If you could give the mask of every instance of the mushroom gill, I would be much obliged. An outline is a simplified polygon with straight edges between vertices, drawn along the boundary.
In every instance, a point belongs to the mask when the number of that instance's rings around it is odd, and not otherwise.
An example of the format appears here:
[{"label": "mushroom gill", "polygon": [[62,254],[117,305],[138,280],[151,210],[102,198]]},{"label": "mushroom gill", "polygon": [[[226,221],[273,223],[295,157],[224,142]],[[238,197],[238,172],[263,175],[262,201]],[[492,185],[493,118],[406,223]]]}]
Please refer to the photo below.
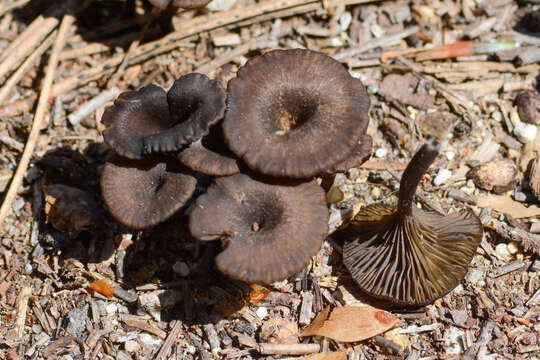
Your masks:
[{"label": "mushroom gill", "polygon": [[372,296],[407,306],[418,306],[430,303],[453,289],[466,274],[468,266],[483,235],[483,229],[479,218],[470,211],[462,211],[444,216],[436,213],[425,211],[413,205],[414,196],[419,182],[440,151],[440,145],[434,140],[423,145],[410,162],[402,176],[397,207],[382,205],[372,205],[365,208],[355,216],[349,227],[341,232],[345,240],[343,258],[345,265],[360,288]]}]

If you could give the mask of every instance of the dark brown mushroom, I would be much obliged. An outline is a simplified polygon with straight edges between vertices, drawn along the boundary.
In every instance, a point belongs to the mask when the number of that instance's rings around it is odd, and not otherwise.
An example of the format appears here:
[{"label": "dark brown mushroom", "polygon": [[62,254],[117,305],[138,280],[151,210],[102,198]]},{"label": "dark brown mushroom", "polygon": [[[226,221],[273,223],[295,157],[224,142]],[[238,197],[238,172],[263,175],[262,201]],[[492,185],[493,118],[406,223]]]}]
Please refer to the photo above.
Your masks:
[{"label": "dark brown mushroom", "polygon": [[101,190],[104,201],[111,214],[119,223],[134,229],[143,229],[157,224],[166,220],[185,204],[195,190],[196,180],[193,176],[182,172],[177,164],[160,159],[150,158],[138,161],[116,157],[105,164],[101,177]]},{"label": "dark brown mushroom", "polygon": [[216,263],[219,270],[232,278],[252,283],[269,283],[283,279],[301,270],[319,250],[328,230],[328,213],[323,189],[312,183],[304,183],[294,186],[275,185],[259,182],[244,174],[239,174],[216,179],[207,192],[198,198],[190,214],[189,225],[191,234],[201,240],[222,239],[226,248],[216,258]]},{"label": "dark brown mushroom", "polygon": [[198,172],[209,175],[220,176],[228,176],[240,172],[240,160],[225,146],[222,130],[220,123],[211,127],[209,134],[193,143],[187,148],[178,154],[178,159],[186,166]]},{"label": "dark brown mushroom", "polygon": [[345,160],[332,166],[327,172],[331,173],[346,172],[352,168],[358,167],[368,160],[371,156],[373,139],[368,135],[363,135],[358,141],[356,146],[353,151]]},{"label": "dark brown mushroom", "polygon": [[342,232],[346,242],[343,249],[343,259],[346,266],[361,289],[375,297],[385,299],[401,305],[416,306],[427,304],[442,296],[454,288],[466,274],[469,264],[482,237],[483,229],[479,218],[470,211],[463,211],[444,216],[439,214],[422,210],[412,204],[418,183],[440,151],[440,145],[432,141],[423,145],[413,158],[403,174],[400,186],[398,206],[375,205],[369,206],[356,215],[348,228]]},{"label": "dark brown mushroom", "polygon": [[173,7],[187,9],[193,9],[202,8],[206,6],[211,0],[148,0],[152,5],[160,9],[166,9],[170,5]]},{"label": "dark brown mushroom", "polygon": [[230,81],[226,116],[223,124],[225,137],[230,149],[252,169],[267,175],[299,178],[312,176],[328,169],[347,158],[351,154],[361,135],[365,133],[368,122],[369,99],[361,81],[352,77],[344,66],[327,55],[313,51],[297,49],[293,50],[275,50],[250,60],[238,71],[237,77]]},{"label": "dark brown mushroom", "polygon": [[191,73],[176,80],[168,93],[159,87],[154,85],[146,86],[138,91],[126,92],[120,95],[112,107],[108,108],[103,115],[102,121],[108,128],[103,131],[104,140],[119,155],[133,159],[140,159],[150,154],[176,151],[206,135],[210,126],[222,118],[225,108],[225,92],[218,82],[210,79],[203,74]]}]

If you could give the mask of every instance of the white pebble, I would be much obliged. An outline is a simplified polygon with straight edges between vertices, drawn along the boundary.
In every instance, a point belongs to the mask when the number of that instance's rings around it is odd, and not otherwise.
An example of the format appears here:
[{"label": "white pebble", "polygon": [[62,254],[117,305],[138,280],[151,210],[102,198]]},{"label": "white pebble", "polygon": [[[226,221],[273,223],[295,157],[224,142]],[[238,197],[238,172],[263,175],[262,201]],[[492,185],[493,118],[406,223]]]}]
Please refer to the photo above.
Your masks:
[{"label": "white pebble", "polygon": [[537,128],[534,124],[530,124],[522,122],[518,122],[515,126],[514,130],[514,134],[517,136],[520,141],[525,142],[523,143],[529,142],[535,139],[537,135]]},{"label": "white pebble", "polygon": [[444,331],[442,339],[445,345],[445,350],[447,354],[452,355],[459,355],[463,352],[462,339],[464,332],[456,327],[449,327]]},{"label": "white pebble", "polygon": [[438,173],[433,181],[433,183],[435,186],[439,186],[443,184],[452,176],[452,172],[449,170],[442,168],[440,169],[439,169]]},{"label": "white pebble", "polygon": [[139,345],[136,341],[130,340],[128,341],[126,341],[124,345],[124,349],[128,352],[134,352],[138,351],[139,347]]},{"label": "white pebble", "polygon": [[340,16],[339,21],[341,31],[347,31],[350,25],[352,20],[352,16],[350,12],[345,12]]},{"label": "white pebble", "polygon": [[225,11],[229,10],[235,5],[236,1],[237,0],[212,0],[205,8],[211,11]]},{"label": "white pebble", "polygon": [[117,312],[117,305],[115,303],[111,303],[107,305],[105,309],[108,314],[113,314]]},{"label": "white pebble", "polygon": [[257,316],[261,319],[261,320],[265,318],[268,313],[268,310],[264,307],[259,307],[256,311]]},{"label": "white pebble", "polygon": [[455,156],[455,152],[453,151],[448,151],[445,153],[445,157],[450,161],[453,160]]},{"label": "white pebble", "polygon": [[32,272],[33,268],[31,264],[29,263],[28,262],[25,266],[25,273],[29,274],[30,273]]},{"label": "white pebble", "polygon": [[139,335],[139,338],[142,343],[148,346],[156,345],[160,345],[162,342],[162,340],[158,338],[156,338],[148,334],[144,333],[143,333]]},{"label": "white pebble", "polygon": [[497,121],[500,122],[502,121],[503,117],[500,111],[494,111],[491,115],[492,118]]},{"label": "white pebble", "polygon": [[389,151],[385,148],[378,148],[375,152],[375,156],[379,158],[382,158],[386,156],[388,152]]},{"label": "white pebble", "polygon": [[502,261],[507,261],[511,258],[509,250],[507,244],[503,243],[499,243],[495,248],[495,254],[497,258],[498,258]]}]

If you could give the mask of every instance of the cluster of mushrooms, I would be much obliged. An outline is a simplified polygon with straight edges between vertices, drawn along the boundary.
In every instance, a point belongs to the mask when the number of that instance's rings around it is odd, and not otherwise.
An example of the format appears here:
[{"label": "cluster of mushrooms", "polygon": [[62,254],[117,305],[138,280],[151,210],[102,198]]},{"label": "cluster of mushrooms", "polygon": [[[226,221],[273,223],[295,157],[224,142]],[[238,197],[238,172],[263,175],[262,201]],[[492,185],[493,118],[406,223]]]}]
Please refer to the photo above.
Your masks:
[{"label": "cluster of mushrooms", "polygon": [[[218,82],[198,73],[192,73],[178,78],[168,92],[153,84],[136,91],[123,93],[103,115],[102,122],[108,127],[103,132],[104,140],[116,154],[107,161],[101,176],[102,197],[112,216],[121,223],[133,229],[144,229],[166,220],[186,204],[195,191],[197,173],[215,176],[213,183],[187,210],[191,235],[200,240],[221,240],[224,250],[215,258],[217,268],[230,277],[252,283],[269,283],[283,279],[301,270],[319,250],[328,232],[328,212],[324,190],[313,180],[317,175],[339,172],[361,165],[371,155],[372,139],[365,133],[368,123],[369,98],[361,81],[351,76],[344,66],[327,55],[314,51],[296,49],[271,51],[249,60],[228,83],[226,92]],[[384,205],[371,205],[362,210],[341,233],[345,239],[343,255],[344,263],[360,287],[371,295],[404,305],[417,305],[429,303],[454,288],[463,277],[482,235],[482,227],[477,217],[469,211],[444,216],[424,211],[413,205],[416,187],[440,150],[441,144],[433,139],[422,146],[405,171],[401,183],[397,208]]]}]

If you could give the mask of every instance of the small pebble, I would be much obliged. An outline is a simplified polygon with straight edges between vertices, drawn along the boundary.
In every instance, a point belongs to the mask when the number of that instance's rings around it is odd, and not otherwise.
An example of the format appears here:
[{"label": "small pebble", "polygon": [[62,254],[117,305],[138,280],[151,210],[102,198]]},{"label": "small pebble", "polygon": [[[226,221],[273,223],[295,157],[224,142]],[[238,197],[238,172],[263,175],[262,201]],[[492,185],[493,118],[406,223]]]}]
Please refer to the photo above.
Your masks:
[{"label": "small pebble", "polygon": [[434,180],[433,179],[433,183],[436,187],[437,186],[443,185],[452,175],[452,172],[449,170],[442,168],[438,170],[438,172]]},{"label": "small pebble", "polygon": [[514,241],[512,241],[508,243],[507,248],[508,252],[513,255],[517,253],[518,253],[519,249],[518,244]]},{"label": "small pebble", "polygon": [[445,350],[447,354],[452,355],[460,355],[463,351],[462,340],[463,334],[464,336],[464,331],[458,328],[451,326],[444,331],[442,339],[445,344]]},{"label": "small pebble", "polygon": [[350,12],[344,12],[339,18],[339,23],[341,31],[347,31],[352,21],[352,16]]},{"label": "small pebble", "polygon": [[450,161],[453,160],[455,156],[455,152],[453,151],[448,151],[445,153],[445,157]]},{"label": "small pebble", "polygon": [[499,244],[495,247],[495,254],[499,260],[506,261],[510,260],[511,257],[507,244],[503,243]]},{"label": "small pebble", "polygon": [[500,194],[514,188],[517,183],[517,167],[512,160],[508,159],[499,160],[493,161],[477,166],[470,170],[467,174],[467,178],[472,179],[477,187],[485,190],[492,191],[497,194]]},{"label": "small pebble", "polygon": [[128,352],[134,352],[138,351],[139,347],[140,347],[138,343],[136,341],[130,340],[125,342],[124,349]]},{"label": "small pebble", "polygon": [[264,307],[259,307],[256,311],[257,316],[261,319],[261,320],[265,318],[268,313],[268,310]]},{"label": "small pebble", "polygon": [[532,124],[528,124],[523,122],[519,122],[515,125],[514,129],[514,133],[520,141],[524,142],[525,143],[529,142],[535,139],[537,135],[537,130],[538,132],[537,126],[536,126]]},{"label": "small pebble", "polygon": [[384,157],[388,154],[388,150],[385,148],[378,148],[375,152],[375,156],[379,158],[383,158]]},{"label": "small pebble", "polygon": [[29,263],[28,262],[25,266],[25,273],[29,274],[30,273],[32,272],[33,268],[31,264]]},{"label": "small pebble", "polygon": [[148,346],[157,345],[161,344],[162,340],[158,338],[156,338],[148,334],[144,333],[143,333],[139,335],[139,339],[143,344]]},{"label": "small pebble", "polygon": [[366,86],[366,90],[368,94],[374,94],[378,93],[379,89],[379,86],[376,84],[370,84]]},{"label": "small pebble", "polygon": [[19,213],[20,210],[24,207],[25,203],[24,199],[23,198],[19,198],[12,204],[12,208],[15,213]]},{"label": "small pebble", "polygon": [[500,122],[502,121],[503,117],[500,111],[494,111],[491,115],[492,118],[497,121]]},{"label": "small pebble", "polygon": [[212,0],[205,8],[211,11],[226,11],[230,9],[235,5],[236,1],[237,0]]},{"label": "small pebble", "polygon": [[514,199],[519,202],[526,202],[527,198],[526,194],[520,191],[515,190],[514,193]]},{"label": "small pebble", "polygon": [[190,270],[188,266],[185,262],[181,261],[177,261],[172,267],[174,272],[183,277],[185,277],[189,275],[190,274]]},{"label": "small pebble", "polygon": [[117,312],[117,305],[115,303],[111,303],[107,305],[105,309],[108,314],[113,314]]},{"label": "small pebble", "polygon": [[42,328],[39,324],[36,324],[32,325],[32,332],[35,334],[40,334],[42,332]]}]

